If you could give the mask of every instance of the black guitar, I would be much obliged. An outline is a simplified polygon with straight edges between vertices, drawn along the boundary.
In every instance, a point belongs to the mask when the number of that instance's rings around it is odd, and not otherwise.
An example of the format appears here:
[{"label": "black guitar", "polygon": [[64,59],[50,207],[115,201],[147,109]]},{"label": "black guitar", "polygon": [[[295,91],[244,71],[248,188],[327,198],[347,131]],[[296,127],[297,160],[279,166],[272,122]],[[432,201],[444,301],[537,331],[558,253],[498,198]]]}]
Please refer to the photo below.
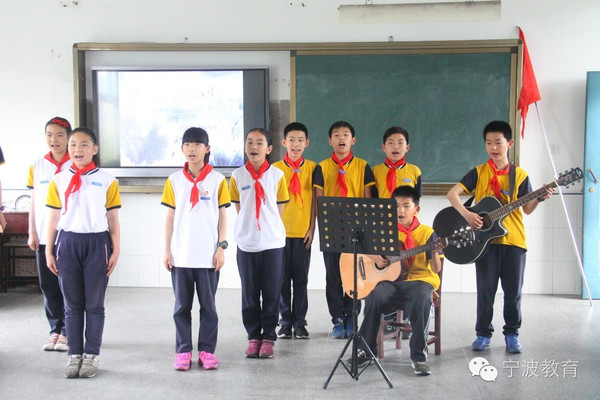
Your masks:
[{"label": "black guitar", "polygon": [[[567,186],[583,178],[583,171],[579,168],[574,168],[562,174],[555,181],[508,204],[504,205],[493,196],[483,197],[474,207],[466,207],[483,218],[483,227],[475,231],[475,240],[472,245],[459,248],[447,247],[444,251],[445,257],[456,264],[466,264],[473,263],[483,255],[487,249],[488,243],[493,239],[506,235],[507,231],[502,224],[503,219],[514,210],[546,194],[546,188],[554,188],[558,186]],[[453,233],[456,229],[468,225],[466,221],[454,207],[447,207],[439,212],[434,219],[433,227],[438,236],[446,236]]]}]

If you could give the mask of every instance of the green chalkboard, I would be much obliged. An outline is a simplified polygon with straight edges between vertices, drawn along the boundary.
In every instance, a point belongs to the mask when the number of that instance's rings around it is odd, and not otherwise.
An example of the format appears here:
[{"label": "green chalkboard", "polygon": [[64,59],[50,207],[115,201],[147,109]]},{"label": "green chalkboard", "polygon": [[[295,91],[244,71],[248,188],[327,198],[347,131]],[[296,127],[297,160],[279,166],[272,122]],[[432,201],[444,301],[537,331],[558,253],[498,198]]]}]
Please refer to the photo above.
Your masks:
[{"label": "green chalkboard", "polygon": [[455,183],[470,169],[488,159],[483,142],[482,129],[491,120],[510,120],[511,72],[511,52],[498,52],[463,53],[350,55],[297,55],[295,59],[295,87],[296,120],[305,123],[309,130],[311,142],[305,156],[318,162],[330,156],[332,150],[327,141],[329,128],[334,121],[345,120],[355,127],[357,139],[353,154],[367,160],[372,167],[383,162],[385,156],[381,149],[383,132],[390,126],[399,125],[409,132],[411,146],[406,159],[421,168],[423,183]]}]

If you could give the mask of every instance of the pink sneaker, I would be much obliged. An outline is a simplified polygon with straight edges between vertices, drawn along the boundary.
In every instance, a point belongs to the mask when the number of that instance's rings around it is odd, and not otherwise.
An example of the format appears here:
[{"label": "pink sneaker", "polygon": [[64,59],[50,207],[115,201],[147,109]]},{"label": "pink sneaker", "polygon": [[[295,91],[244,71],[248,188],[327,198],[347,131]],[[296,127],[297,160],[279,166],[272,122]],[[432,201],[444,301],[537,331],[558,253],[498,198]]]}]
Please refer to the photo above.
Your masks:
[{"label": "pink sneaker", "polygon": [[260,348],[259,357],[262,358],[272,358],[274,354],[274,348],[275,342],[271,340],[263,340]]},{"label": "pink sneaker", "polygon": [[217,369],[219,365],[218,359],[214,356],[214,354],[203,351],[199,353],[198,358],[199,365],[200,365],[206,370],[208,370]]},{"label": "pink sneaker", "polygon": [[176,353],[174,365],[175,370],[179,370],[184,371],[189,370],[191,363],[192,352],[186,352],[184,353]]},{"label": "pink sneaker", "polygon": [[247,358],[257,358],[259,357],[259,353],[261,349],[261,340],[255,339],[251,339],[250,341],[249,339],[249,344],[245,354]]}]

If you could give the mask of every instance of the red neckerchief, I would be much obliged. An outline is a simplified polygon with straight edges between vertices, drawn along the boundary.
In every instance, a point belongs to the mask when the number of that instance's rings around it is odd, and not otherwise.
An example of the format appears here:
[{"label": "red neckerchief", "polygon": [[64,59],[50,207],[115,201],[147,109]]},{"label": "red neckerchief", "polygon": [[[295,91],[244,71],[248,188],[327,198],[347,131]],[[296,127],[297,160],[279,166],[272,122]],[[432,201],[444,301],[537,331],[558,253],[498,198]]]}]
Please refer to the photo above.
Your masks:
[{"label": "red neckerchief", "polygon": [[490,179],[489,184],[486,190],[492,187],[495,197],[500,200],[501,198],[500,185],[499,176],[508,174],[509,172],[510,163],[502,170],[498,170],[491,158],[488,161],[488,163],[495,175]]},{"label": "red neckerchief", "polygon": [[63,212],[63,216],[67,212],[68,199],[71,194],[76,192],[80,189],[82,181],[81,176],[97,168],[93,161],[84,167],[80,169],[73,163],[70,168],[74,171],[74,173],[67,187],[65,194],[65,211]]},{"label": "red neckerchief", "polygon": [[269,164],[267,160],[265,160],[257,172],[255,172],[254,168],[249,160],[246,164],[246,168],[255,182],[254,189],[255,187],[255,200],[256,212],[255,214],[257,222],[258,229],[261,230],[259,221],[261,204],[266,201],[265,196],[264,190],[259,180],[267,169],[269,168]]},{"label": "red neckerchief", "polygon": [[[419,219],[415,216],[409,228],[405,228],[404,226],[399,223],[398,226],[399,231],[406,234],[406,237],[404,243],[405,249],[409,249],[415,246],[414,238],[412,236],[412,231],[419,226]],[[410,266],[413,262],[415,257],[411,256],[408,260]]]},{"label": "red neckerchief", "polygon": [[50,152],[44,156],[44,158],[56,166],[57,168],[54,174],[55,175],[61,172],[62,166],[62,165],[70,159],[68,152],[66,152],[62,159],[58,163],[52,156],[52,152]]},{"label": "red neckerchief", "polygon": [[301,204],[303,207],[303,200],[302,196],[300,180],[298,174],[301,170],[300,167],[304,160],[301,155],[296,162],[292,161],[286,152],[286,154],[284,157],[284,161],[292,168],[293,172],[292,178],[290,179],[289,188],[290,193],[296,195],[296,202],[300,198]]},{"label": "red neckerchief", "polygon": [[389,169],[386,178],[387,187],[391,195],[396,187],[396,170],[402,168],[406,164],[405,157],[404,157],[395,163],[391,161],[386,156],[385,164]]},{"label": "red neckerchief", "polygon": [[338,167],[338,175],[337,179],[336,184],[340,189],[340,197],[347,197],[348,189],[345,174],[346,176],[346,172],[344,169],[344,165],[348,163],[352,159],[353,155],[352,151],[350,151],[349,155],[342,160],[339,160],[335,153],[333,152],[331,157],[333,161],[337,163]]},{"label": "red neckerchief", "polygon": [[190,199],[191,204],[192,202],[192,210],[199,201],[199,190],[197,186],[197,183],[202,181],[211,172],[213,168],[210,164],[206,164],[201,170],[199,174],[195,180],[188,169],[189,162],[185,162],[183,169],[183,174],[193,185],[191,192]]}]

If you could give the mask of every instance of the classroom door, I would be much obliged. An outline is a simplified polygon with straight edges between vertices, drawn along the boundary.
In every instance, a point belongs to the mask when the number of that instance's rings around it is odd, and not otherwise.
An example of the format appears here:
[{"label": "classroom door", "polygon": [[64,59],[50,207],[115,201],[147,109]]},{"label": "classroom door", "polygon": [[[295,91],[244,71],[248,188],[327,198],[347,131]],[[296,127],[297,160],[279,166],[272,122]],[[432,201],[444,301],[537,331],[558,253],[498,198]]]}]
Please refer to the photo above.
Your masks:
[{"label": "classroom door", "polygon": [[[584,166],[585,170],[583,205],[583,261],[584,269],[590,290],[591,298],[596,299],[600,298],[600,207],[600,158],[598,154],[600,147],[600,71],[595,72],[588,72],[587,81],[586,121]],[[582,297],[588,298],[584,285],[582,291]]]}]

